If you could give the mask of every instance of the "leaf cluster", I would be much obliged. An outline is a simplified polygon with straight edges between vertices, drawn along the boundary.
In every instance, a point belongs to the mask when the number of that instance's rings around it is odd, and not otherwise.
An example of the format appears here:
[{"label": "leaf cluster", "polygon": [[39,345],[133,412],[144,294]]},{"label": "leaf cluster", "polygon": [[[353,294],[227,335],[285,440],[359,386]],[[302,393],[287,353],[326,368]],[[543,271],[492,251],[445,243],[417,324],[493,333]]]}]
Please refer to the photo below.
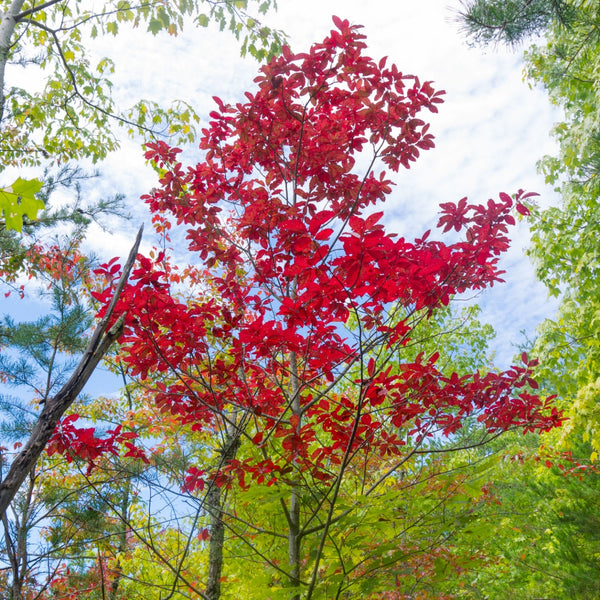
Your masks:
[{"label": "leaf cluster", "polygon": [[458,12],[456,18],[469,42],[473,45],[504,44],[511,46],[516,46],[531,38],[543,35],[550,25],[569,26],[574,19],[577,12],[573,2],[565,0],[461,0],[462,7]]},{"label": "leaf cluster", "polygon": [[[189,106],[177,101],[168,109],[150,101],[141,101],[125,112],[118,111],[112,96],[112,77],[116,66],[105,56],[92,63],[85,41],[103,35],[125,35],[134,27],[145,27],[153,36],[163,32],[176,36],[187,22],[203,27],[213,22],[221,29],[227,29],[242,43],[241,52],[261,59],[280,51],[284,35],[261,24],[259,16],[276,4],[273,0],[256,1],[257,16],[249,16],[247,0],[185,0],[181,2],[146,2],[135,4],[122,0],[110,0],[92,8],[67,0],[56,0],[31,6],[18,0],[5,0],[1,13],[2,31],[0,62],[0,153],[3,158],[0,170],[10,166],[35,165],[42,163],[60,164],[73,159],[89,158],[94,162],[101,160],[119,146],[119,136],[112,123],[123,125],[129,133],[149,139],[162,135],[181,144],[193,140],[199,117]],[[32,76],[36,70],[44,81],[44,88],[37,92],[33,87],[13,86],[4,78],[8,64],[23,65]]]}]

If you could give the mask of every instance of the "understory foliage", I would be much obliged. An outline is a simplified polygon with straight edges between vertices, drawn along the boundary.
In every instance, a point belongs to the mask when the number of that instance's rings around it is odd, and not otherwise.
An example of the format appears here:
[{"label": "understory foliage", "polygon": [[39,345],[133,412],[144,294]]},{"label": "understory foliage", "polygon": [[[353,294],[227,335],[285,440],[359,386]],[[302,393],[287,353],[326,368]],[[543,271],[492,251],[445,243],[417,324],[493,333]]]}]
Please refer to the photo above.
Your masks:
[{"label": "understory foliage", "polygon": [[[473,557],[452,551],[451,533],[486,490],[453,473],[467,467],[468,457],[447,462],[437,457],[480,447],[506,430],[547,431],[562,421],[550,398],[537,396],[532,373],[535,363],[523,355],[521,364],[501,372],[489,370],[447,371],[426,342],[427,323],[458,294],[501,282],[498,259],[508,249],[512,207],[527,213],[522,201],[532,195],[519,191],[514,202],[505,192],[484,204],[444,202],[438,227],[465,235],[453,244],[434,240],[429,231],[412,241],[386,231],[376,207],[391,194],[392,182],[380,165],[394,172],[407,167],[434,144],[422,111],[436,112],[443,93],[383,60],[376,62],[364,55],[366,45],[358,27],[334,17],[335,29],[306,53],[294,54],[287,48],[262,69],[245,101],[232,107],[219,99],[201,138],[202,162],[185,168],[177,159],[179,150],[161,142],[148,144],[146,158],[156,166],[161,181],[145,198],[165,247],[140,258],[116,308],[126,318],[119,363],[153,401],[159,412],[197,436],[197,464],[188,464],[181,488],[198,509],[188,539],[169,568],[174,590],[208,598],[451,598],[435,581]],[[93,294],[102,304],[109,301],[119,269],[115,259],[96,271],[109,285]],[[184,265],[179,250],[167,250],[170,234],[186,235],[189,263]],[[193,582],[185,560],[198,550],[205,555]]]}]

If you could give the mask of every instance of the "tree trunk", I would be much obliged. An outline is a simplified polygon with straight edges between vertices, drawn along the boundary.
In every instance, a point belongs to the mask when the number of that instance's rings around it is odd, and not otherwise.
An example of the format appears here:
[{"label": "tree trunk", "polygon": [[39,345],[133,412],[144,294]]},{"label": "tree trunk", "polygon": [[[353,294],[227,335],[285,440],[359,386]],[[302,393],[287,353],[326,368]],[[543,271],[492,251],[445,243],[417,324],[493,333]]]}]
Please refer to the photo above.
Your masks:
[{"label": "tree trunk", "polygon": [[20,13],[25,0],[14,0],[0,17],[0,125],[3,117],[5,99],[4,91],[5,87],[5,70],[11,45],[11,41],[17,22],[16,18]]},{"label": "tree trunk", "polygon": [[[205,507],[211,518],[210,527],[208,576],[205,594],[205,600],[219,600],[221,591],[220,586],[221,582],[223,562],[223,552],[225,537],[225,531],[222,488],[217,486],[213,479],[205,497]],[[232,423],[227,429],[225,442],[221,452],[220,467],[226,465],[234,459],[240,444],[238,431]]]},{"label": "tree trunk", "polygon": [[[288,562],[290,567],[289,578],[291,587],[298,589],[298,593],[293,596],[291,600],[300,600],[299,590],[300,586],[300,501],[299,494],[300,492],[298,482],[293,482],[291,489],[289,511],[287,515],[288,523]],[[300,389],[298,373],[298,363],[296,354],[292,353],[290,360],[292,402],[291,404],[292,414],[298,418],[296,427],[298,431],[301,426],[301,419],[302,415],[300,401]]]}]

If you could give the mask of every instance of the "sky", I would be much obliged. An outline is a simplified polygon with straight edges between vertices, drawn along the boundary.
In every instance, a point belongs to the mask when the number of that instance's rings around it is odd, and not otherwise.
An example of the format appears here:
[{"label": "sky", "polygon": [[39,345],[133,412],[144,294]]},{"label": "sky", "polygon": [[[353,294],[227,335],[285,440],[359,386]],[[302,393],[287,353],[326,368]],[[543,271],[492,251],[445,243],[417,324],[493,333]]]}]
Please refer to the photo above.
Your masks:
[{"label": "sky", "polygon": [[[560,116],[549,104],[543,90],[531,89],[523,80],[521,50],[469,48],[454,19],[459,0],[279,0],[277,11],[260,18],[267,24],[287,32],[292,50],[299,52],[322,40],[332,27],[332,14],[364,26],[369,55],[377,60],[385,55],[404,72],[432,82],[435,88],[447,91],[438,115],[428,116],[437,147],[424,153],[410,170],[398,173],[395,189],[384,208],[387,228],[409,238],[419,237],[425,230],[434,227],[441,202],[457,201],[465,195],[473,202],[483,202],[503,191],[511,194],[520,188],[540,193],[542,205],[558,200],[536,171],[536,161],[555,150],[548,132]],[[174,99],[186,100],[205,116],[214,107],[212,96],[218,96],[228,103],[240,100],[246,90],[251,90],[259,65],[252,57],[240,58],[238,45],[230,33],[209,29],[189,27],[177,38],[164,34],[154,37],[142,31],[123,31],[115,38],[99,39],[91,44],[91,55],[107,55],[115,60],[114,93],[118,105],[124,109],[142,96],[165,104]],[[523,251],[529,241],[525,223],[520,223],[514,234],[514,246],[503,262],[506,283],[487,291],[475,299],[484,308],[482,319],[493,324],[498,335],[494,346],[497,366],[504,367],[516,351],[515,344],[522,341],[521,329],[532,336],[538,322],[554,313],[555,304],[549,301]],[[116,225],[112,235],[97,228],[90,237],[90,248],[107,259],[116,254],[126,256],[140,221],[149,222],[148,213],[139,198],[155,184],[155,174],[145,165],[139,144],[124,138],[121,149],[100,165],[102,176],[89,193],[100,195],[125,194],[134,218],[128,225]],[[151,243],[150,235],[145,236],[146,247]]]}]

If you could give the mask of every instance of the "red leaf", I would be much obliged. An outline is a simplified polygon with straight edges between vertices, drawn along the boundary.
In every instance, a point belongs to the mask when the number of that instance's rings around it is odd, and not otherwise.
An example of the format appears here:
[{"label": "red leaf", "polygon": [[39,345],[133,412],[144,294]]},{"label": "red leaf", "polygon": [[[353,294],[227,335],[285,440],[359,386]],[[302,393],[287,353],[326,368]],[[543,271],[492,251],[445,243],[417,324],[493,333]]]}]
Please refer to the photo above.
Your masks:
[{"label": "red leaf", "polygon": [[370,377],[373,377],[375,370],[376,363],[374,358],[370,358],[367,368],[367,371]]}]

